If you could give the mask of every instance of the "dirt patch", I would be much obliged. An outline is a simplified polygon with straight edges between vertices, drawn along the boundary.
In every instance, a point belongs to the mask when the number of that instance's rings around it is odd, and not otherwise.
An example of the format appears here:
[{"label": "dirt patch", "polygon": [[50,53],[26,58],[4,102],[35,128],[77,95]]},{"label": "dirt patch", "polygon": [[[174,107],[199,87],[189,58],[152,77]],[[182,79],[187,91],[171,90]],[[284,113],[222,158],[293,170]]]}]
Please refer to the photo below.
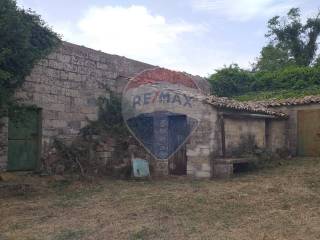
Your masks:
[{"label": "dirt patch", "polygon": [[33,192],[34,192],[34,190],[31,185],[27,184],[19,183],[1,183],[0,181],[0,199],[3,198],[18,196],[25,196]]}]

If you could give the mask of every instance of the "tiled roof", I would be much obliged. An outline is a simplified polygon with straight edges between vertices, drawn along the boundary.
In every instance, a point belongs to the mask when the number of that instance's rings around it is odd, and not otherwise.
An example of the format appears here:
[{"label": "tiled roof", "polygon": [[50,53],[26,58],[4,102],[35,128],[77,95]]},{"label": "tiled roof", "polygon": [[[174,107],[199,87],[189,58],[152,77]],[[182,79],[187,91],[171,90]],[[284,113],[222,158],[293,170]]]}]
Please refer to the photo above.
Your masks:
[{"label": "tiled roof", "polygon": [[267,107],[272,107],[298,105],[304,105],[309,104],[320,103],[320,96],[305,96],[307,97],[299,98],[292,98],[280,100],[277,100],[273,99],[264,101],[260,101],[254,102],[262,106]]},{"label": "tiled roof", "polygon": [[225,108],[229,109],[245,111],[253,113],[257,113],[271,115],[278,117],[286,117],[288,116],[284,113],[270,109],[263,105],[256,102],[242,102],[231,99],[224,97],[219,97],[211,95],[206,98],[206,102],[218,108]]}]

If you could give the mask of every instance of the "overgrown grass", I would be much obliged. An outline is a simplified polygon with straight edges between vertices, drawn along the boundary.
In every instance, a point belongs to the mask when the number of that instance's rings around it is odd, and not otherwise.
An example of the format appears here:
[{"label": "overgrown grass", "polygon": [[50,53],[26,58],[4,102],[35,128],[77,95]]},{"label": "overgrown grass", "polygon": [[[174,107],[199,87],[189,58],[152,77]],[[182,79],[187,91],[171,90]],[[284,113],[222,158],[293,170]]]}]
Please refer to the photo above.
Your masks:
[{"label": "overgrown grass", "polygon": [[279,166],[246,173],[228,180],[196,180],[188,178],[171,178],[159,180],[143,181],[126,181],[106,179],[98,182],[60,181],[39,188],[31,199],[26,200],[16,197],[5,198],[0,201],[0,211],[4,218],[0,218],[0,239],[66,240],[79,239],[95,239],[99,240],[108,239],[142,240],[149,239],[203,239],[256,240],[285,239],[292,240],[305,239],[312,240],[320,239],[320,183],[319,179],[320,171],[320,159],[292,159],[282,162]]},{"label": "overgrown grass", "polygon": [[53,240],[78,240],[83,239],[87,232],[84,230],[76,230],[66,229],[57,233],[53,238]]},{"label": "overgrown grass", "polygon": [[100,185],[92,185],[89,187],[85,187],[81,185],[75,186],[71,181],[67,180],[64,180],[60,181],[56,181],[50,184],[50,187],[55,191],[57,196],[56,200],[53,205],[57,207],[63,207],[61,208],[71,207],[75,207],[81,205],[81,203],[86,201],[87,198],[89,198],[102,191],[102,186]]}]

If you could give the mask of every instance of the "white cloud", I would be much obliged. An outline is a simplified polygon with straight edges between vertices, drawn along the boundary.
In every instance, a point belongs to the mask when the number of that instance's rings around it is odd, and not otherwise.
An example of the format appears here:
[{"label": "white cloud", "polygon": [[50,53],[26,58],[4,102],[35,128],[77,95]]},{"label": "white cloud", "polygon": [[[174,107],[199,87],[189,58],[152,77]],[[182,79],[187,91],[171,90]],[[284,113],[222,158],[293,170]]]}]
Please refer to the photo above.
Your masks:
[{"label": "white cloud", "polygon": [[253,18],[260,16],[268,17],[276,14],[280,14],[286,11],[292,7],[297,7],[297,0],[282,1],[272,0],[218,0],[192,0],[192,5],[194,9],[204,11],[209,11],[219,15],[226,16],[229,20],[236,21],[247,21]]},{"label": "white cloud", "polygon": [[[109,53],[121,55],[149,63],[179,70],[184,70],[188,71],[185,64],[186,60],[183,55],[184,50],[181,45],[186,35],[191,34],[196,36],[206,31],[205,26],[187,23],[182,21],[178,22],[170,23],[163,16],[151,14],[144,6],[117,7],[109,6],[103,7],[92,7],[86,13],[76,24],[70,23],[54,24],[54,29],[63,35],[65,40],[69,41]],[[202,73],[196,70],[192,73]],[[193,50],[187,49],[191,52]]]}]

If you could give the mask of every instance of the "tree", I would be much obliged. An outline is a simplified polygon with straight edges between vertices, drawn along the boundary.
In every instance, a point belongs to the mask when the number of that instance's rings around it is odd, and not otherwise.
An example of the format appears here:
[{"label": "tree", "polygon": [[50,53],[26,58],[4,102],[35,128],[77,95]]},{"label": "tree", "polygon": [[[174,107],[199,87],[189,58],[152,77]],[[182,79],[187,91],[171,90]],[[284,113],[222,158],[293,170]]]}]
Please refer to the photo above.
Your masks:
[{"label": "tree", "polygon": [[292,8],[287,14],[287,16],[282,18],[275,16],[268,21],[268,32],[266,35],[270,40],[268,45],[262,49],[260,58],[255,66],[257,70],[271,70],[278,69],[284,66],[294,64],[298,66],[308,66],[315,62],[318,45],[317,40],[320,34],[320,10],[314,18],[308,18],[305,24],[302,23],[299,8]]},{"label": "tree", "polygon": [[294,63],[289,57],[288,51],[276,47],[271,44],[266,45],[268,46],[263,47],[260,53],[260,57],[258,59],[257,63],[253,65],[253,71],[258,71],[256,70],[263,71],[275,71]]},{"label": "tree", "polygon": [[31,71],[36,62],[48,54],[55,47],[59,44],[60,40],[59,36],[50,29],[41,18],[41,17],[31,10],[26,10],[19,8],[14,0],[0,0],[0,7],[0,82],[0,117],[5,114],[8,107],[14,104],[13,96],[16,89],[22,85],[26,77]]},{"label": "tree", "polygon": [[241,69],[238,65],[234,64],[216,71],[216,73],[211,75],[208,79],[212,86],[213,94],[220,96],[234,97],[244,94],[255,94],[258,92],[273,92],[288,91],[291,95],[305,91],[306,93],[313,89],[320,89],[320,55],[317,56],[318,43],[317,43],[320,33],[320,11],[314,18],[308,18],[306,22],[302,23],[300,16],[300,12],[298,8],[292,8],[285,17],[281,18],[277,15],[268,21],[268,32],[265,36],[269,38],[269,43],[261,49],[260,56],[257,61],[253,66],[252,71]]}]

